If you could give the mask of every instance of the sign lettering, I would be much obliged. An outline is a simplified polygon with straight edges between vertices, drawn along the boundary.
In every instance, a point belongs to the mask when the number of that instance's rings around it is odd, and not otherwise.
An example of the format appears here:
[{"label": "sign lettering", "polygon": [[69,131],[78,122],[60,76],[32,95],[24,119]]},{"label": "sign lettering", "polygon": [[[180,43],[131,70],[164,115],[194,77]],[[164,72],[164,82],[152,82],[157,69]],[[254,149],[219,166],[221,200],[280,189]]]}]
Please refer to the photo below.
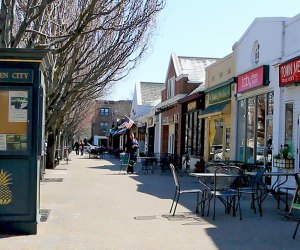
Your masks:
[{"label": "sign lettering", "polygon": [[33,70],[27,69],[10,69],[0,68],[0,82],[13,83],[32,83],[33,81]]},{"label": "sign lettering", "polygon": [[212,104],[227,100],[231,98],[231,90],[230,86],[225,86],[220,88],[219,88],[210,92],[209,91],[208,98],[209,104]]},{"label": "sign lettering", "polygon": [[287,63],[285,63],[279,66],[279,86],[281,87],[295,82],[300,81],[300,59],[296,59]]},{"label": "sign lettering", "polygon": [[239,76],[238,75],[237,86],[237,92],[240,92],[255,88],[264,85],[267,81],[268,83],[268,74],[266,77],[267,79],[264,78],[264,66],[260,66],[262,67],[257,68]]}]

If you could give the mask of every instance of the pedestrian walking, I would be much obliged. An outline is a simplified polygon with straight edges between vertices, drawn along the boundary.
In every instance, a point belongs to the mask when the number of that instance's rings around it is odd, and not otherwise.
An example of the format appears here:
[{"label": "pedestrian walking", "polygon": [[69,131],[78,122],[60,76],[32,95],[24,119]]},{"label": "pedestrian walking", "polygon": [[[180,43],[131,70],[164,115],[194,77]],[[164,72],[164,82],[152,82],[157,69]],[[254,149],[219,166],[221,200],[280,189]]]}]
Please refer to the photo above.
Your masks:
[{"label": "pedestrian walking", "polygon": [[79,146],[80,146],[78,141],[77,140],[74,144],[76,155],[79,155]]},{"label": "pedestrian walking", "polygon": [[127,173],[134,173],[134,165],[137,159],[137,151],[139,147],[138,141],[136,140],[133,132],[130,132],[130,134],[128,140],[126,144],[126,151],[129,157],[129,163],[127,169]]}]

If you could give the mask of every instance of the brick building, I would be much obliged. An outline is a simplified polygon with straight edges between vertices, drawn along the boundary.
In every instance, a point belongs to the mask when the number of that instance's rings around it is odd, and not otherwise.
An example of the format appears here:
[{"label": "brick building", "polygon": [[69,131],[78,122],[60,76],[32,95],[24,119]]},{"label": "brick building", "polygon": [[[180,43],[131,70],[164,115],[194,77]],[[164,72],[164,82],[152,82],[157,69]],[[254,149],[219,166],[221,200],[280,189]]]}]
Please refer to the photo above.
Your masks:
[{"label": "brick building", "polygon": [[161,116],[161,154],[170,154],[176,157],[181,157],[185,153],[184,150],[189,150],[187,145],[184,144],[188,142],[182,140],[186,134],[186,127],[182,127],[186,123],[182,123],[182,105],[180,104],[180,100],[186,97],[203,83],[205,79],[205,67],[215,62],[218,58],[194,57],[175,56],[174,52],[171,56],[167,72],[165,84],[165,88],[162,92],[162,102],[156,106],[155,114]]},{"label": "brick building", "polygon": [[[113,144],[112,139],[110,136],[110,128],[120,125],[125,116],[129,116],[131,111],[132,101],[130,100],[111,101],[109,100],[96,100],[95,105],[95,110],[92,121],[92,132],[91,132],[93,140],[93,144],[102,146],[107,147],[111,147]],[[115,144],[117,143],[119,142],[115,142]]]}]

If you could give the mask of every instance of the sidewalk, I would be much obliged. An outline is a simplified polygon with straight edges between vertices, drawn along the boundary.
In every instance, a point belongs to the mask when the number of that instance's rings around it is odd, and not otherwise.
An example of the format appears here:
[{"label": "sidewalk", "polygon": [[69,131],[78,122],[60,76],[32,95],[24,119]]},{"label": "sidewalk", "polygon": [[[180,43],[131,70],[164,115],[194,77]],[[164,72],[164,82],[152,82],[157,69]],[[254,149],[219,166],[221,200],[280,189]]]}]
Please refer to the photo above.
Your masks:
[{"label": "sidewalk", "polygon": [[[293,241],[292,236],[296,223],[283,218],[279,213],[285,211],[276,209],[276,201],[270,196],[263,205],[263,218],[253,212],[250,208],[250,202],[245,197],[242,201],[242,212],[243,220],[239,221],[239,216],[235,217],[225,215],[223,209],[217,210],[215,222],[211,216],[202,217],[194,213],[195,199],[193,195],[183,195],[174,218],[168,214],[174,193],[174,185],[172,177],[169,173],[161,175],[158,169],[154,175],[119,174],[119,160],[115,158],[95,159],[89,159],[84,156],[77,156],[72,153],[68,166],[63,160],[55,170],[46,170],[45,179],[41,184],[41,208],[44,222],[40,222],[38,226],[38,234],[26,236],[0,235],[0,250],[72,250],[76,249],[85,250],[104,250],[108,249],[121,250],[152,250],[239,249],[298,249],[300,242],[300,231]],[[187,175],[180,178],[186,184],[197,181]]]}]

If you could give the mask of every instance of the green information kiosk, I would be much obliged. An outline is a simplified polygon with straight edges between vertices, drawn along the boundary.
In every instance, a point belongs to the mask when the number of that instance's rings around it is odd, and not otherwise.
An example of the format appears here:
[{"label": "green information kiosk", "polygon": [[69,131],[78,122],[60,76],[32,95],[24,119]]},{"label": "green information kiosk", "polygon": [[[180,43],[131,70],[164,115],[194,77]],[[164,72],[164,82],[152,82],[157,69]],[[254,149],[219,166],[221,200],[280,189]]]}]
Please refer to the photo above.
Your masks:
[{"label": "green information kiosk", "polygon": [[36,234],[40,208],[39,199],[40,172],[41,162],[41,158],[44,151],[44,107],[45,91],[43,79],[43,74],[44,70],[49,63],[49,55],[47,50],[35,49],[0,49],[0,233],[32,234]]}]

